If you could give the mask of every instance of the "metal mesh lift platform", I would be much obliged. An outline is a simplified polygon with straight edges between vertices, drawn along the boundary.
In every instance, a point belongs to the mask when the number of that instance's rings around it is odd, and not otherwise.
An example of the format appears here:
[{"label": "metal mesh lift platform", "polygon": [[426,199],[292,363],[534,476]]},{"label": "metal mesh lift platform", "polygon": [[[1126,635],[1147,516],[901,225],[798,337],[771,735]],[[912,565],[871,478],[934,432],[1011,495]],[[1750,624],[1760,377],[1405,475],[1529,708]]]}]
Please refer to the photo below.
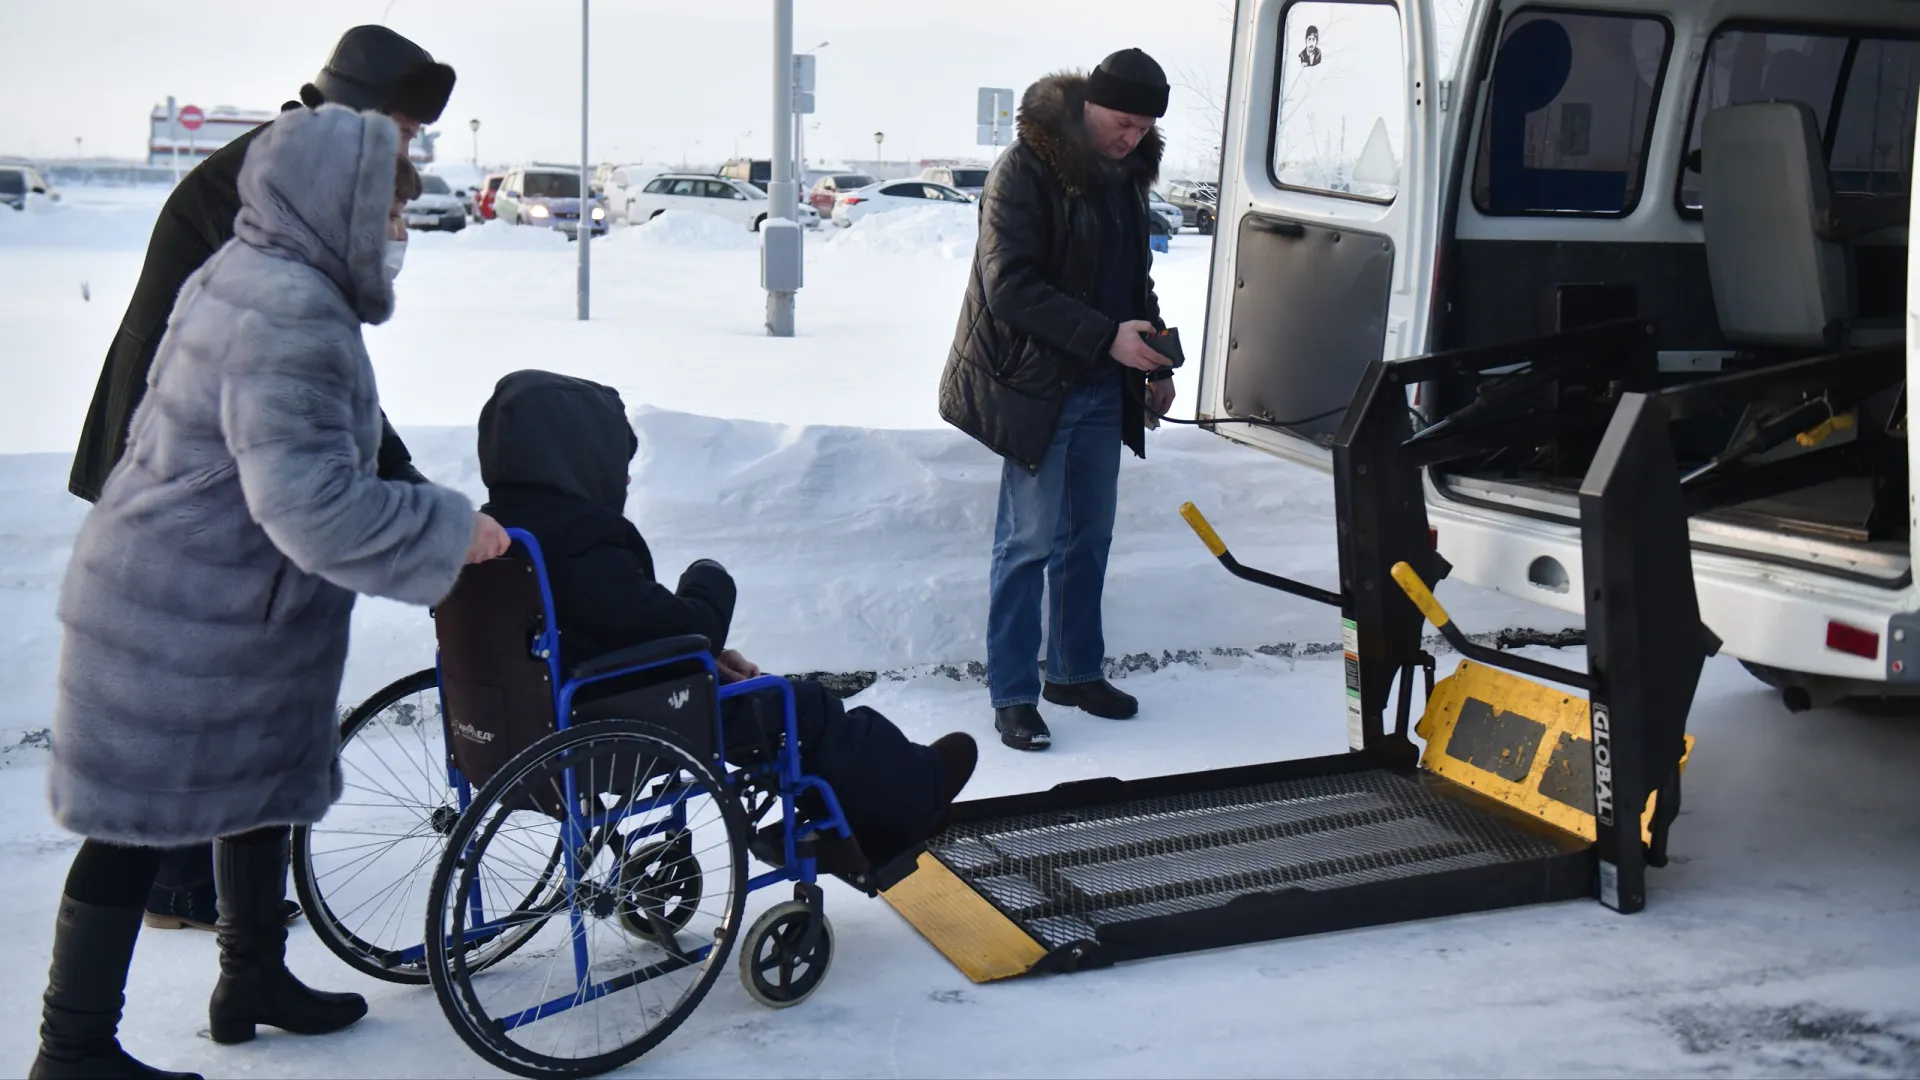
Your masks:
[{"label": "metal mesh lift platform", "polygon": [[[1351,753],[1131,781],[1085,780],[1042,792],[959,804],[925,850],[887,872],[886,900],[977,983],[1037,971],[1068,971],[1176,952],[1588,896],[1626,913],[1645,906],[1645,867],[1662,865],[1690,741],[1684,727],[1701,667],[1718,644],[1697,618],[1683,495],[1660,400],[1645,393],[1625,393],[1611,417],[1581,494],[1589,669],[1578,672],[1479,647],[1456,628],[1426,586],[1448,573],[1427,529],[1421,467],[1470,453],[1540,420],[1481,406],[1462,421],[1410,430],[1406,387],[1440,375],[1523,365],[1547,373],[1578,363],[1643,368],[1650,335],[1632,320],[1511,345],[1372,365],[1333,442],[1342,588],[1336,593],[1241,566],[1192,506],[1182,511],[1215,555],[1236,577],[1342,608]],[[1437,687],[1420,632],[1429,619],[1467,659]],[[1425,670],[1424,757],[1409,736],[1415,670]],[[1396,726],[1386,729],[1389,699],[1397,687]],[[1590,696],[1561,692],[1532,678],[1575,688]]]}]

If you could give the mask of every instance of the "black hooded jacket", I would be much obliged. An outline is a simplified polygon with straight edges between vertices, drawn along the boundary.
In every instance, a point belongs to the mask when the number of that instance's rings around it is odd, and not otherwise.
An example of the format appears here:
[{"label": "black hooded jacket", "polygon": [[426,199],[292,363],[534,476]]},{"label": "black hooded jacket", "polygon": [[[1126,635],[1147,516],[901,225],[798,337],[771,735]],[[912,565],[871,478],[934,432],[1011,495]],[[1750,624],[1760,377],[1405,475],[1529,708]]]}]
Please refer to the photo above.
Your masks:
[{"label": "black hooded jacket", "polygon": [[478,457],[490,500],[482,509],[504,525],[530,531],[541,545],[551,586],[564,660],[570,665],[610,651],[680,634],[704,634],[717,652],[724,647],[737,594],[731,576],[718,563],[703,559],[688,568],[673,591],[658,583],[650,550],[636,527],[624,516],[629,466],[638,444],[616,390],[593,382],[540,371],[520,371],[503,377],[479,416]]},{"label": "black hooded jacket", "polygon": [[[991,171],[980,204],[980,228],[971,275],[939,393],[941,417],[991,449],[1034,472],[1051,444],[1068,392],[1075,383],[1112,368],[1125,387],[1121,432],[1126,445],[1144,457],[1144,375],[1121,366],[1109,356],[1119,323],[1096,307],[1105,184],[1127,184],[1125,208],[1134,217],[1127,235],[1137,247],[1131,307],[1140,317],[1164,329],[1150,273],[1150,231],[1146,195],[1157,175],[1165,145],[1157,128],[1149,131],[1128,158],[1113,163],[1090,145],[1083,123],[1086,76],[1056,73],[1027,89],[1017,117],[1018,138]],[[1171,377],[1169,368],[1154,377]]]}]

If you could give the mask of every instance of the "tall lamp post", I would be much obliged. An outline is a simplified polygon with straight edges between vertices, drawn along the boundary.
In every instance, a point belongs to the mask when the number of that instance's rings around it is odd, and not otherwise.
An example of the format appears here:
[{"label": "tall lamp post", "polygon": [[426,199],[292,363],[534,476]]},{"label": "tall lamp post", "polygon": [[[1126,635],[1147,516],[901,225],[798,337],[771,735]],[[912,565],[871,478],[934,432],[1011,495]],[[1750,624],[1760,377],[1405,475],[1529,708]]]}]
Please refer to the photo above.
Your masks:
[{"label": "tall lamp post", "polygon": [[481,124],[479,119],[475,118],[469,120],[469,126],[472,133],[472,163],[476,173],[476,179],[479,171],[477,134]]},{"label": "tall lamp post", "polygon": [[885,137],[884,132],[875,132],[874,137],[876,145],[876,165],[883,165],[884,161],[883,146]]},{"label": "tall lamp post", "polygon": [[593,224],[590,203],[588,141],[588,100],[589,12],[590,0],[582,0],[582,96],[581,119],[581,159],[579,167],[576,230],[578,249],[577,294],[577,318],[581,321],[589,320],[590,270],[589,248]]}]

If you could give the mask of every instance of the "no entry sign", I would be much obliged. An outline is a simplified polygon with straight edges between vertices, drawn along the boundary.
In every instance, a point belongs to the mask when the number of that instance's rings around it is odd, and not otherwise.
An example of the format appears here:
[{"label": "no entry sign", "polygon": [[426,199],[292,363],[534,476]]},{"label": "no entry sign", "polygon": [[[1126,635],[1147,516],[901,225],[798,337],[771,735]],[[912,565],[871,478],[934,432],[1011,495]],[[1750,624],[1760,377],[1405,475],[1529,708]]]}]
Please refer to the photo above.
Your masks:
[{"label": "no entry sign", "polygon": [[205,117],[203,112],[198,106],[188,105],[180,109],[178,120],[180,126],[189,131],[195,131],[203,125]]}]

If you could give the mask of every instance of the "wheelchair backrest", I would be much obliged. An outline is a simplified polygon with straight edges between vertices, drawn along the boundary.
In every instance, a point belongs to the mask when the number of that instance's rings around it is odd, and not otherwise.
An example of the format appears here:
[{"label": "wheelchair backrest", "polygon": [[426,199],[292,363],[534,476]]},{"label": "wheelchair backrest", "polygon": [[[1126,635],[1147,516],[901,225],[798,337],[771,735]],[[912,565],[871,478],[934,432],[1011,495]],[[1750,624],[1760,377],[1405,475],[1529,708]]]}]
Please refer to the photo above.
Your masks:
[{"label": "wheelchair backrest", "polygon": [[465,567],[450,595],[434,610],[448,749],[455,767],[475,786],[483,785],[506,761],[556,729],[554,667],[535,650],[551,651],[552,635],[547,635],[548,613],[535,562],[518,546],[508,556]]}]

